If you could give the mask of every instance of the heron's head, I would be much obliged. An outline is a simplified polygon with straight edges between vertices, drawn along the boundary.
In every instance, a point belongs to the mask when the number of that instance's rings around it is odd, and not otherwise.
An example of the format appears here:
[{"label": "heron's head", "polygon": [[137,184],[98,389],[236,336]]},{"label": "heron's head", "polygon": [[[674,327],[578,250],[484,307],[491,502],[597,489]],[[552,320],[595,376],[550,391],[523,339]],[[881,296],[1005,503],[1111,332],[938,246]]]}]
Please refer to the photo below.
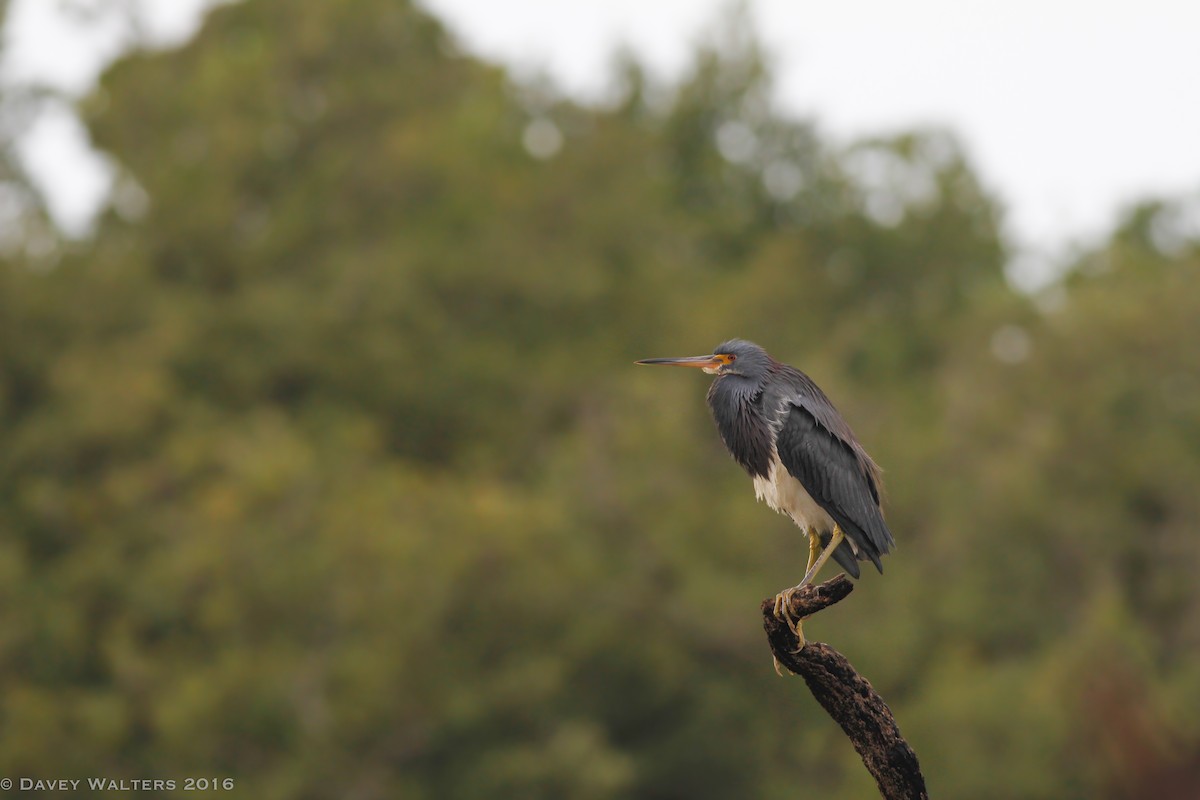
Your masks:
[{"label": "heron's head", "polygon": [[699,368],[707,373],[720,376],[728,375],[741,377],[756,382],[766,377],[772,361],[764,349],[749,341],[734,339],[725,342],[715,348],[711,355],[677,358],[662,358],[641,360],[635,363],[647,365],[663,365]]}]

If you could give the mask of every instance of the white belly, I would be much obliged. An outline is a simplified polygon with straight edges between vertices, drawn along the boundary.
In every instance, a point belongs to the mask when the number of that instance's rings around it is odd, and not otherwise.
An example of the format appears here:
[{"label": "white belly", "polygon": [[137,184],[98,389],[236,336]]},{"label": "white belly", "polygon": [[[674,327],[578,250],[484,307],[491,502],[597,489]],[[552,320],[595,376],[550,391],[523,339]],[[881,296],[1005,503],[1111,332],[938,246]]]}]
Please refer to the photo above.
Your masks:
[{"label": "white belly", "polygon": [[800,482],[789,474],[776,454],[771,463],[769,473],[766,477],[754,477],[754,485],[757,498],[766,502],[771,508],[792,518],[796,524],[806,531],[811,528],[820,533],[827,533],[833,531],[834,521],[811,497]]}]

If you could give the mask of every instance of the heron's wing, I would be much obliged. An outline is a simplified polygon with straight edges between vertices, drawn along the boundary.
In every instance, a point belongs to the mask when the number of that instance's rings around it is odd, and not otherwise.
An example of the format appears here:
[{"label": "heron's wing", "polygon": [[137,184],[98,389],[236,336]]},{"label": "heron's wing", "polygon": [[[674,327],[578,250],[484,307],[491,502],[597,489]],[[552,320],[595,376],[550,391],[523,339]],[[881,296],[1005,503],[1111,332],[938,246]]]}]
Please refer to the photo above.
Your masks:
[{"label": "heron's wing", "polygon": [[[880,556],[890,550],[895,543],[884,521],[871,462],[861,449],[832,432],[807,407],[804,399],[791,401],[785,409],[776,440],[776,446],[780,461],[790,474],[798,480],[809,494],[838,524],[845,535],[857,546],[860,560],[870,559],[881,572]],[[849,553],[840,548],[833,554],[839,563],[853,573],[858,571]]]}]

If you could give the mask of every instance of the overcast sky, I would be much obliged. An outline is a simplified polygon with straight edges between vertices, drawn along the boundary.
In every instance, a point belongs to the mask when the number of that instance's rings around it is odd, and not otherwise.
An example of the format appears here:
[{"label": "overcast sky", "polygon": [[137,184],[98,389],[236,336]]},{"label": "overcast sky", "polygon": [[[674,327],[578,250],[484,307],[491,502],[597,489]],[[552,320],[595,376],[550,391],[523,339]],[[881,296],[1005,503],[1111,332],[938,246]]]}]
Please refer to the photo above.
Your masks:
[{"label": "overcast sky", "polygon": [[[1096,235],[1113,223],[1118,206],[1142,195],[1200,193],[1200,3],[1190,0],[940,0],[759,0],[750,3],[753,19],[775,62],[779,104],[791,113],[815,119],[822,130],[840,140],[929,125],[947,126],[963,139],[986,184],[999,192],[1009,208],[1010,232],[1024,245],[1048,251],[1076,238]],[[469,50],[513,66],[519,74],[545,73],[566,91],[585,99],[604,96],[613,48],[629,43],[658,76],[668,79],[681,73],[693,48],[729,3],[717,0],[422,0],[423,5],[443,18]],[[70,24],[53,0],[14,0],[6,67],[7,74],[38,75],[73,94],[85,92],[104,63],[120,50],[124,27],[117,21],[86,27]],[[108,170],[86,156],[80,128],[64,110],[48,117],[24,149],[39,180],[48,188],[56,215],[70,230],[81,231],[106,188]],[[181,41],[194,29],[206,0],[133,0],[145,10],[144,25],[164,45]]]}]

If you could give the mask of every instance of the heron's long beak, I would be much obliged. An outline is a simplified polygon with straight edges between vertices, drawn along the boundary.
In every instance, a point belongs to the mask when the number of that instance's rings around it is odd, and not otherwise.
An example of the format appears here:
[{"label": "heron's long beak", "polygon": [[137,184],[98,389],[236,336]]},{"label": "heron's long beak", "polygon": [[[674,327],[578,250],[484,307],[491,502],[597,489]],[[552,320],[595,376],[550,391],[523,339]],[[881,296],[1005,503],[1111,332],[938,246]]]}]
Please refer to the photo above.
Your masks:
[{"label": "heron's long beak", "polygon": [[716,368],[721,366],[724,362],[718,357],[714,355],[675,358],[659,358],[639,360],[635,364],[648,365],[662,365],[700,368]]}]

